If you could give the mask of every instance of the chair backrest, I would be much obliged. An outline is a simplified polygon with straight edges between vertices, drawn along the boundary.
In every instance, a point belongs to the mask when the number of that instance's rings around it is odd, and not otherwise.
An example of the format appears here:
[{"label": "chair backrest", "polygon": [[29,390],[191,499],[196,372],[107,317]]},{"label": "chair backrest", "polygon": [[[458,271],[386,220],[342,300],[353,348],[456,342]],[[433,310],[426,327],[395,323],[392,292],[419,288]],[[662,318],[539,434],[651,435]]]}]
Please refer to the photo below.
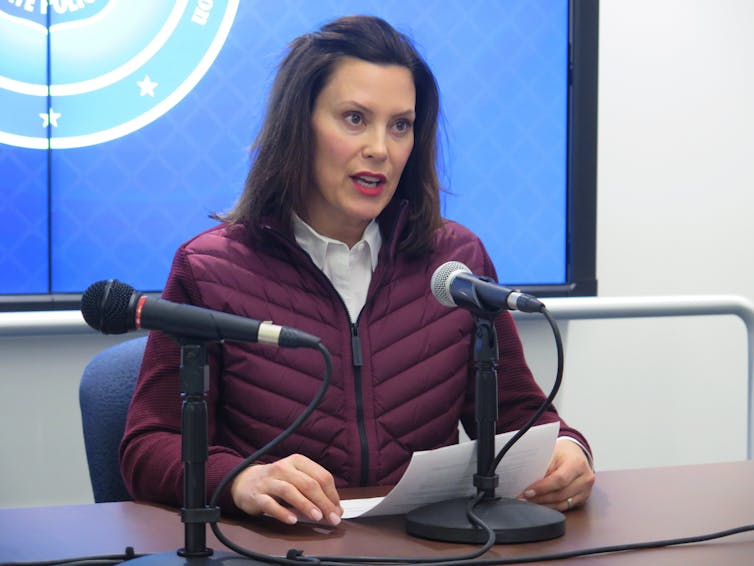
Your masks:
[{"label": "chair backrest", "polygon": [[146,336],[123,342],[102,351],[88,363],[83,372],[79,388],[79,398],[85,447],[89,471],[95,502],[126,501],[132,499],[125,487],[120,470],[118,451],[125,427],[126,416],[137,378],[146,342]]}]

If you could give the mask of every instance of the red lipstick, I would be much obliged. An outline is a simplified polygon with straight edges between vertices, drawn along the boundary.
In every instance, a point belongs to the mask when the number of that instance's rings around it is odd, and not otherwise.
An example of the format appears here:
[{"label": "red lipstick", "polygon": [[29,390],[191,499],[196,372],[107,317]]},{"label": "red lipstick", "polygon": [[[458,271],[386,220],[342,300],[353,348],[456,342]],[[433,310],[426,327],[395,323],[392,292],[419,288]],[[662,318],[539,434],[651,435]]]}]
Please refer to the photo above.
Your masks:
[{"label": "red lipstick", "polygon": [[380,194],[386,182],[386,178],[385,175],[364,171],[351,175],[354,187],[363,194],[369,196],[375,196]]}]

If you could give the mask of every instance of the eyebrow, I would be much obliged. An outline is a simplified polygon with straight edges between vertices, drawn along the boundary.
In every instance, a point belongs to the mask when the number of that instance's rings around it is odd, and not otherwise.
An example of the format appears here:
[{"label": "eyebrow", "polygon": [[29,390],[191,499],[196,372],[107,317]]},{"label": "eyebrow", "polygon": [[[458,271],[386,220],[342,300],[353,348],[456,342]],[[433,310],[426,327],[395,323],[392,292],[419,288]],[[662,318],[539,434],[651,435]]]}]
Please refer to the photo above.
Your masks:
[{"label": "eyebrow", "polygon": [[[371,109],[356,101],[352,100],[346,100],[340,103],[341,106],[355,106],[359,110],[364,113],[370,115],[375,114]],[[416,114],[415,109],[412,108],[392,114],[392,118],[393,117],[415,118]]]}]

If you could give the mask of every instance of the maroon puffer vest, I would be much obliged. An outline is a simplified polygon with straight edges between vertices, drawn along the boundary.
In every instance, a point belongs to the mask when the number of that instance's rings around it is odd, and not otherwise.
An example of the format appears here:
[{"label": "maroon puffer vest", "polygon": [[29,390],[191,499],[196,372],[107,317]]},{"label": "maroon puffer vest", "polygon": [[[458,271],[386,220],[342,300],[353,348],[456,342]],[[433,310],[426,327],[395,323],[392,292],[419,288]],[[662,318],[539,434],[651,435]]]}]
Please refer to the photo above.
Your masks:
[{"label": "maroon puffer vest", "polygon": [[[338,486],[393,484],[400,478],[413,452],[457,443],[459,418],[474,435],[474,381],[470,366],[472,318],[468,311],[441,306],[430,291],[430,279],[436,267],[449,260],[461,261],[475,273],[495,277],[494,267],[477,236],[455,222],[447,222],[437,237],[434,254],[420,260],[410,260],[395,251],[393,234],[387,232],[365,304],[356,324],[351,323],[345,306],[330,282],[288,235],[268,226],[265,245],[250,245],[245,229],[220,225],[198,236],[179,249],[163,296],[168,299],[297,328],[320,337],[333,358],[332,382],[321,404],[294,434],[275,448],[267,460],[294,453],[305,454],[332,472]],[[319,389],[325,367],[319,351],[277,348],[267,345],[228,342],[210,349],[210,460],[207,466],[210,494],[221,478],[243,458],[270,442],[300,414]],[[136,497],[167,502],[180,501],[182,475],[177,440],[153,432],[180,431],[179,405],[167,398],[176,394],[178,347],[160,333],[152,333],[122,448],[124,475]],[[520,427],[543,398],[525,363],[517,333],[510,316],[505,312],[496,322],[500,346],[499,431]],[[558,419],[553,410],[544,420]],[[162,380],[174,380],[168,388]]]}]

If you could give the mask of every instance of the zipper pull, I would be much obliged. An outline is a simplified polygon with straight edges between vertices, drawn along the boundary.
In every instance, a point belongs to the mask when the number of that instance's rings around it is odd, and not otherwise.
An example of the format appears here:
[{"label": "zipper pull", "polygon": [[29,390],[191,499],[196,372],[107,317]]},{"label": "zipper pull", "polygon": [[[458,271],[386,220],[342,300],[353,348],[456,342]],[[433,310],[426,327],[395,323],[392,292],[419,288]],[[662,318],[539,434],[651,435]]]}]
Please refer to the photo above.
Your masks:
[{"label": "zipper pull", "polygon": [[358,329],[355,323],[351,323],[351,340],[353,363],[354,367],[361,367],[363,364],[362,352],[361,345],[358,334]]}]

